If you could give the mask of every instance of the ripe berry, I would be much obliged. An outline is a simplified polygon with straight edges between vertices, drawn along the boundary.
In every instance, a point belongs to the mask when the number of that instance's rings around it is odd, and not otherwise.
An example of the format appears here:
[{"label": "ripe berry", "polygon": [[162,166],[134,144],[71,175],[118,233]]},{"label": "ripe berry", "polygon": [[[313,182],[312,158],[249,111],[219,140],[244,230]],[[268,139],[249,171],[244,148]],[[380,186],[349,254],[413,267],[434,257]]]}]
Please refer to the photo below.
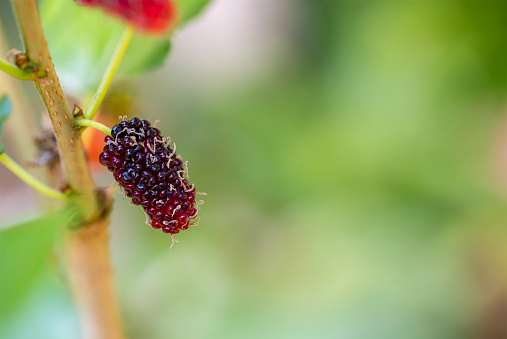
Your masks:
[{"label": "ripe berry", "polygon": [[112,128],[110,136],[106,136],[103,151],[99,157],[99,162],[113,173],[115,179],[127,197],[131,197],[133,205],[141,205],[147,217],[147,221],[154,229],[161,229],[165,233],[176,234],[183,230],[188,229],[191,219],[196,218],[201,202],[196,202],[194,197],[197,193],[194,186],[188,183],[188,171],[186,165],[170,146],[170,138],[161,137],[158,129],[151,126],[148,121],[137,118],[127,121],[123,121]]}]

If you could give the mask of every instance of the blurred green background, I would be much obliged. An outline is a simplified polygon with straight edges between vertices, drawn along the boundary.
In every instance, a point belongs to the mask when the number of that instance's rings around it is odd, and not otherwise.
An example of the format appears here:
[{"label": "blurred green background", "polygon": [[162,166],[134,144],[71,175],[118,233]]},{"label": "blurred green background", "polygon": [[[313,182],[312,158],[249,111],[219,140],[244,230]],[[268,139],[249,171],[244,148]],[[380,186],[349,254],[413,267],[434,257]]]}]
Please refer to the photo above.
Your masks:
[{"label": "blurred green background", "polygon": [[[117,81],[103,113],[117,116],[118,101],[126,103],[119,112],[159,121],[158,127],[178,144],[178,151],[189,163],[190,175],[198,190],[209,193],[200,214],[200,225],[176,236],[180,243],[170,249],[171,238],[145,225],[143,212],[116,194],[111,233],[113,261],[125,325],[130,338],[325,338],[362,339],[419,338],[424,339],[507,338],[507,1],[372,1],[216,0],[196,19],[176,33],[165,66],[146,74]],[[0,167],[0,224],[6,229],[0,232],[0,338],[79,338],[78,318],[58,260],[58,230],[63,218],[57,214],[16,227],[10,227],[20,215],[26,216],[35,196],[5,170]],[[25,88],[35,115],[43,110],[30,85]],[[62,85],[73,94],[72,74],[61,69]],[[97,167],[95,176],[105,185],[113,183],[112,175]],[[70,48],[53,43],[47,36],[51,52]],[[75,70],[83,74],[103,71],[97,68]],[[102,56],[107,63],[111,47]]]}]

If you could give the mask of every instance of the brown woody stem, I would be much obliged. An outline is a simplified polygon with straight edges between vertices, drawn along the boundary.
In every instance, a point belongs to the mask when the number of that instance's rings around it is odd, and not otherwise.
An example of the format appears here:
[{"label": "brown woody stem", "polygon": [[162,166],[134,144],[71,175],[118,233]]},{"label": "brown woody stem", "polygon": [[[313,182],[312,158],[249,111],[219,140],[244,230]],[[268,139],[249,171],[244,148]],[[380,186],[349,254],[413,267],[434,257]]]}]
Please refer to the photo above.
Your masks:
[{"label": "brown woody stem", "polygon": [[84,338],[107,339],[123,338],[122,330],[114,292],[107,234],[107,220],[108,211],[100,199],[97,186],[93,179],[87,163],[81,140],[77,135],[75,127],[75,119],[68,104],[54,67],[43,31],[37,6],[36,0],[12,0],[28,57],[30,61],[46,72],[47,76],[34,82],[49,115],[58,142],[63,170],[67,182],[72,190],[77,211],[75,218],[77,225],[76,229],[67,231],[66,237],[65,256],[71,286],[77,302]]},{"label": "brown woody stem", "polygon": [[65,245],[65,260],[69,269],[68,276],[71,285],[79,308],[80,320],[82,327],[82,337],[88,339],[115,339],[123,337],[120,319],[115,300],[112,276],[112,269],[109,259],[108,236],[107,229],[108,219],[101,219],[85,227],[67,234]]}]

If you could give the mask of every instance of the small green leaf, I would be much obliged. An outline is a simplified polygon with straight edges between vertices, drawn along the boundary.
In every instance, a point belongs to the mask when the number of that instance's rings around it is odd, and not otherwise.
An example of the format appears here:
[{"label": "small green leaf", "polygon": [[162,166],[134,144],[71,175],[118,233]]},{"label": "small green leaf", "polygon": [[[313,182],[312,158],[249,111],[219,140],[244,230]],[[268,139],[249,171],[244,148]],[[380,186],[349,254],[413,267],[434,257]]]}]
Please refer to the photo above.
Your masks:
[{"label": "small green leaf", "polygon": [[179,20],[178,25],[182,25],[200,13],[209,2],[209,0],[175,0],[178,6],[179,12]]},{"label": "small green leaf", "polygon": [[[149,45],[145,44],[143,48],[132,48],[131,46],[126,50],[124,58],[119,67],[118,73],[125,75],[138,75],[149,70],[156,68],[162,65],[170,50],[171,45],[169,40],[162,39],[163,43],[154,43]],[[143,43],[148,37],[134,34],[130,44],[133,46],[142,46]],[[161,39],[157,37],[157,41]],[[140,59],[144,62],[139,62]]]},{"label": "small green leaf", "polygon": [[[0,136],[3,128],[3,125],[7,119],[10,115],[11,114],[12,106],[10,101],[6,95],[3,95],[0,100]],[[0,141],[0,154],[4,152],[4,148]]]}]

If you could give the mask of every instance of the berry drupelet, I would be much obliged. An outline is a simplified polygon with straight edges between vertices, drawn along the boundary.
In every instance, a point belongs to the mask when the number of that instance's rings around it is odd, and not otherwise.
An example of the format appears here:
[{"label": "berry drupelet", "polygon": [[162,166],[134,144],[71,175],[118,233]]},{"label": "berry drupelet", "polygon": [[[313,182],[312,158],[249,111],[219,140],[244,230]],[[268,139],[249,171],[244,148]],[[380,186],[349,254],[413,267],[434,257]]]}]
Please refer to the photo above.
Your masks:
[{"label": "berry drupelet", "polygon": [[195,202],[196,191],[194,185],[188,183],[188,175],[187,162],[183,163],[180,157],[175,155],[176,146],[171,150],[170,145],[170,138],[161,137],[158,129],[151,126],[149,122],[136,117],[128,121],[123,121],[112,127],[111,136],[106,136],[105,140],[106,144],[99,158],[100,163],[105,166],[113,173],[116,180],[126,196],[131,197],[133,205],[141,205],[147,216],[147,221],[154,229],[161,229],[165,233],[175,234],[188,229],[190,220],[196,217],[201,202]]}]

